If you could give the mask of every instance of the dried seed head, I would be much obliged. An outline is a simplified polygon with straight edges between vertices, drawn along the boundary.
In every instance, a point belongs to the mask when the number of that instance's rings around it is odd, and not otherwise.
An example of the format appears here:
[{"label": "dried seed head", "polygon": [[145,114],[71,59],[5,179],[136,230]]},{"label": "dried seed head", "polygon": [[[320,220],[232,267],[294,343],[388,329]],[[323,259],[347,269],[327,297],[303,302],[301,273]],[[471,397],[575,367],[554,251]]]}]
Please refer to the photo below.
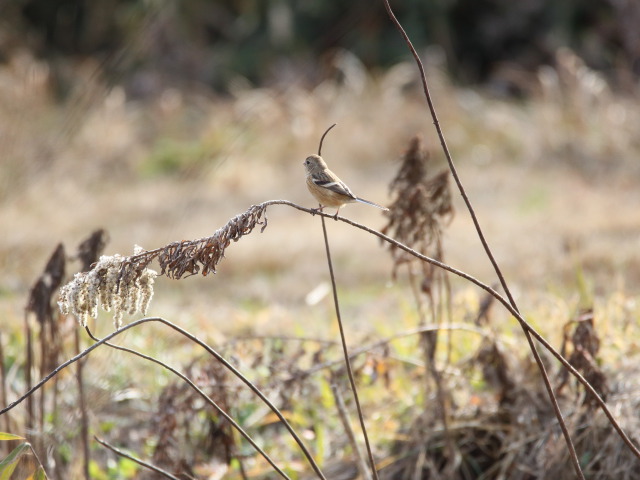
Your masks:
[{"label": "dried seed head", "polygon": [[26,311],[34,313],[36,318],[41,325],[53,320],[51,301],[53,296],[63,280],[65,273],[66,256],[64,246],[60,243],[54,251],[47,264],[43,273],[38,279],[31,289],[28,302],[26,306]]},{"label": "dried seed head", "polygon": [[113,311],[114,322],[117,329],[121,326],[124,314],[146,313],[153,295],[153,284],[158,273],[146,267],[155,259],[160,263],[160,274],[175,279],[179,279],[186,275],[215,273],[217,264],[223,259],[225,250],[231,243],[250,233],[257,225],[261,225],[263,231],[267,224],[266,212],[267,204],[253,205],[245,212],[233,218],[223,227],[215,232],[212,236],[196,240],[175,242],[158,249],[147,251],[136,245],[132,256],[124,257],[120,255],[102,256],[89,271],[75,275],[73,280],[61,289],[58,304],[63,314],[73,314],[84,327],[89,317],[96,318],[98,304],[106,311]]},{"label": "dried seed head", "polygon": [[[403,157],[403,162],[396,176],[390,185],[390,190],[395,199],[390,207],[388,224],[382,229],[383,233],[389,234],[406,245],[424,252],[428,252],[434,243],[436,247],[436,257],[440,257],[440,239],[444,225],[453,217],[453,209],[448,181],[448,171],[443,171],[429,178],[428,174],[429,153],[423,148],[420,137],[416,136],[411,140],[408,148]],[[395,268],[406,260],[401,251],[397,249],[391,249],[396,263]]]},{"label": "dried seed head", "polygon": [[62,313],[75,315],[82,326],[86,326],[88,318],[97,318],[98,304],[106,311],[113,310],[116,329],[120,327],[124,312],[133,314],[138,311],[145,312],[153,293],[153,280],[158,273],[144,267],[137,275],[122,275],[129,257],[115,256],[102,256],[92,269],[86,272],[76,274],[73,280],[61,288],[58,304]]}]

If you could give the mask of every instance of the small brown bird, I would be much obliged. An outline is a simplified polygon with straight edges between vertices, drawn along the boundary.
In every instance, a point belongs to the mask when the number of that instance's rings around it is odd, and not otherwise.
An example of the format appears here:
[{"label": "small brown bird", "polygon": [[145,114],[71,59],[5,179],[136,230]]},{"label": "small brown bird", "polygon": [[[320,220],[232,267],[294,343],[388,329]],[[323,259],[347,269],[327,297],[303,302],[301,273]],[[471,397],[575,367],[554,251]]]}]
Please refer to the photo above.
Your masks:
[{"label": "small brown bird", "polygon": [[380,209],[387,211],[388,209],[373,202],[357,197],[349,188],[345,183],[340,180],[338,176],[328,169],[327,165],[320,155],[310,155],[303,163],[306,170],[306,183],[310,192],[321,205],[320,210],[325,207],[337,208],[334,218],[337,219],[340,208],[347,203],[359,202],[374,206]]}]

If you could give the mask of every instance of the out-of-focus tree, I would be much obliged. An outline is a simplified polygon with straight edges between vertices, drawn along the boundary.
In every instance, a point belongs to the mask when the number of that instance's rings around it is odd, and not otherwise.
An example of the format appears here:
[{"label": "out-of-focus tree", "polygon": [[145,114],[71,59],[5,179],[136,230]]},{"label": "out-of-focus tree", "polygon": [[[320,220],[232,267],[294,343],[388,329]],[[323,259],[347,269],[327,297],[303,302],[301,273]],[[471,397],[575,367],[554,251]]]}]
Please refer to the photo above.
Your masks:
[{"label": "out-of-focus tree", "polygon": [[[232,78],[242,76],[255,83],[286,79],[287,72],[295,70],[296,76],[315,81],[325,73],[327,60],[336,52],[345,49],[352,52],[369,68],[385,67],[407,57],[406,47],[386,16],[382,2],[369,0],[161,0],[0,0],[0,61],[20,48],[53,62],[93,57],[102,63],[106,74],[128,86],[132,94],[145,95],[168,85],[183,86],[196,85],[224,90]],[[640,2],[624,0],[393,0],[394,10],[418,47],[439,44],[446,56],[450,73],[460,82],[485,82],[506,63],[531,72],[540,65],[551,62],[558,47],[569,46],[593,68],[608,71],[623,67],[640,74]]]}]

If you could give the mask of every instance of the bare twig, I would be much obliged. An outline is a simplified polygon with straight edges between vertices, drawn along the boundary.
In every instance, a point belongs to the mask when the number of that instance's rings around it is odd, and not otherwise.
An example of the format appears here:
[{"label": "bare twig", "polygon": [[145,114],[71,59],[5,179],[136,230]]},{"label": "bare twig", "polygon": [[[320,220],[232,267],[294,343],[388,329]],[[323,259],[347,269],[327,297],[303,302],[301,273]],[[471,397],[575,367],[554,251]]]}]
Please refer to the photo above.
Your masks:
[{"label": "bare twig", "polygon": [[[27,313],[25,311],[24,319],[24,323],[26,342],[25,348],[26,350],[26,354],[25,377],[26,385],[32,385],[32,377],[34,365],[33,348],[33,334]],[[36,429],[36,422],[34,409],[35,399],[33,396],[29,395],[26,408],[27,412],[27,429]]]},{"label": "bare twig", "polygon": [[335,127],[338,124],[334,123],[324,132],[321,138],[319,144],[318,153],[319,157],[321,155],[321,151],[324,139],[331,129]]},{"label": "bare twig", "polygon": [[[332,288],[335,312],[339,328],[342,348],[344,356],[345,366],[348,376],[361,427],[374,480],[378,480],[378,476],[375,462],[369,440],[365,422],[350,361],[347,343],[340,312],[338,295],[328,239],[326,224],[324,216],[321,216],[321,221],[328,265]],[[321,155],[322,146],[324,139],[329,132],[337,124],[333,123],[323,134],[319,142],[318,155]],[[319,205],[319,212],[323,205]]]},{"label": "bare twig", "polygon": [[[467,324],[450,324],[445,326],[441,325],[432,325],[426,324],[419,327],[399,333],[367,345],[352,349],[349,354],[349,358],[352,360],[363,354],[387,345],[396,340],[425,333],[424,332],[446,330],[450,331],[458,330],[476,333],[484,338],[492,333],[486,330]],[[345,360],[339,359],[337,360],[330,360],[317,364],[302,372],[296,372],[291,378],[311,375],[319,371],[339,365],[343,364]]]},{"label": "bare twig", "polygon": [[93,438],[99,443],[119,456],[126,458],[147,469],[155,472],[167,478],[174,480],[180,480],[179,478],[164,470],[148,462],[139,459],[117,448],[102,440],[96,436]]}]

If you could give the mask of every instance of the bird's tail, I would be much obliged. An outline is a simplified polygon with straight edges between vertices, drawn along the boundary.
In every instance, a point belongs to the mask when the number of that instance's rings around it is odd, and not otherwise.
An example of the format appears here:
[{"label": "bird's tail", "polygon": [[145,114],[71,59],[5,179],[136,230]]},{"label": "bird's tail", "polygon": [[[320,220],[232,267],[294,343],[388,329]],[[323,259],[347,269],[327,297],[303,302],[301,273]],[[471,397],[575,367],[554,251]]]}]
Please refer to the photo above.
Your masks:
[{"label": "bird's tail", "polygon": [[387,208],[370,201],[358,197],[357,196],[356,201],[370,205],[378,208],[382,210],[386,211],[390,210]]}]

